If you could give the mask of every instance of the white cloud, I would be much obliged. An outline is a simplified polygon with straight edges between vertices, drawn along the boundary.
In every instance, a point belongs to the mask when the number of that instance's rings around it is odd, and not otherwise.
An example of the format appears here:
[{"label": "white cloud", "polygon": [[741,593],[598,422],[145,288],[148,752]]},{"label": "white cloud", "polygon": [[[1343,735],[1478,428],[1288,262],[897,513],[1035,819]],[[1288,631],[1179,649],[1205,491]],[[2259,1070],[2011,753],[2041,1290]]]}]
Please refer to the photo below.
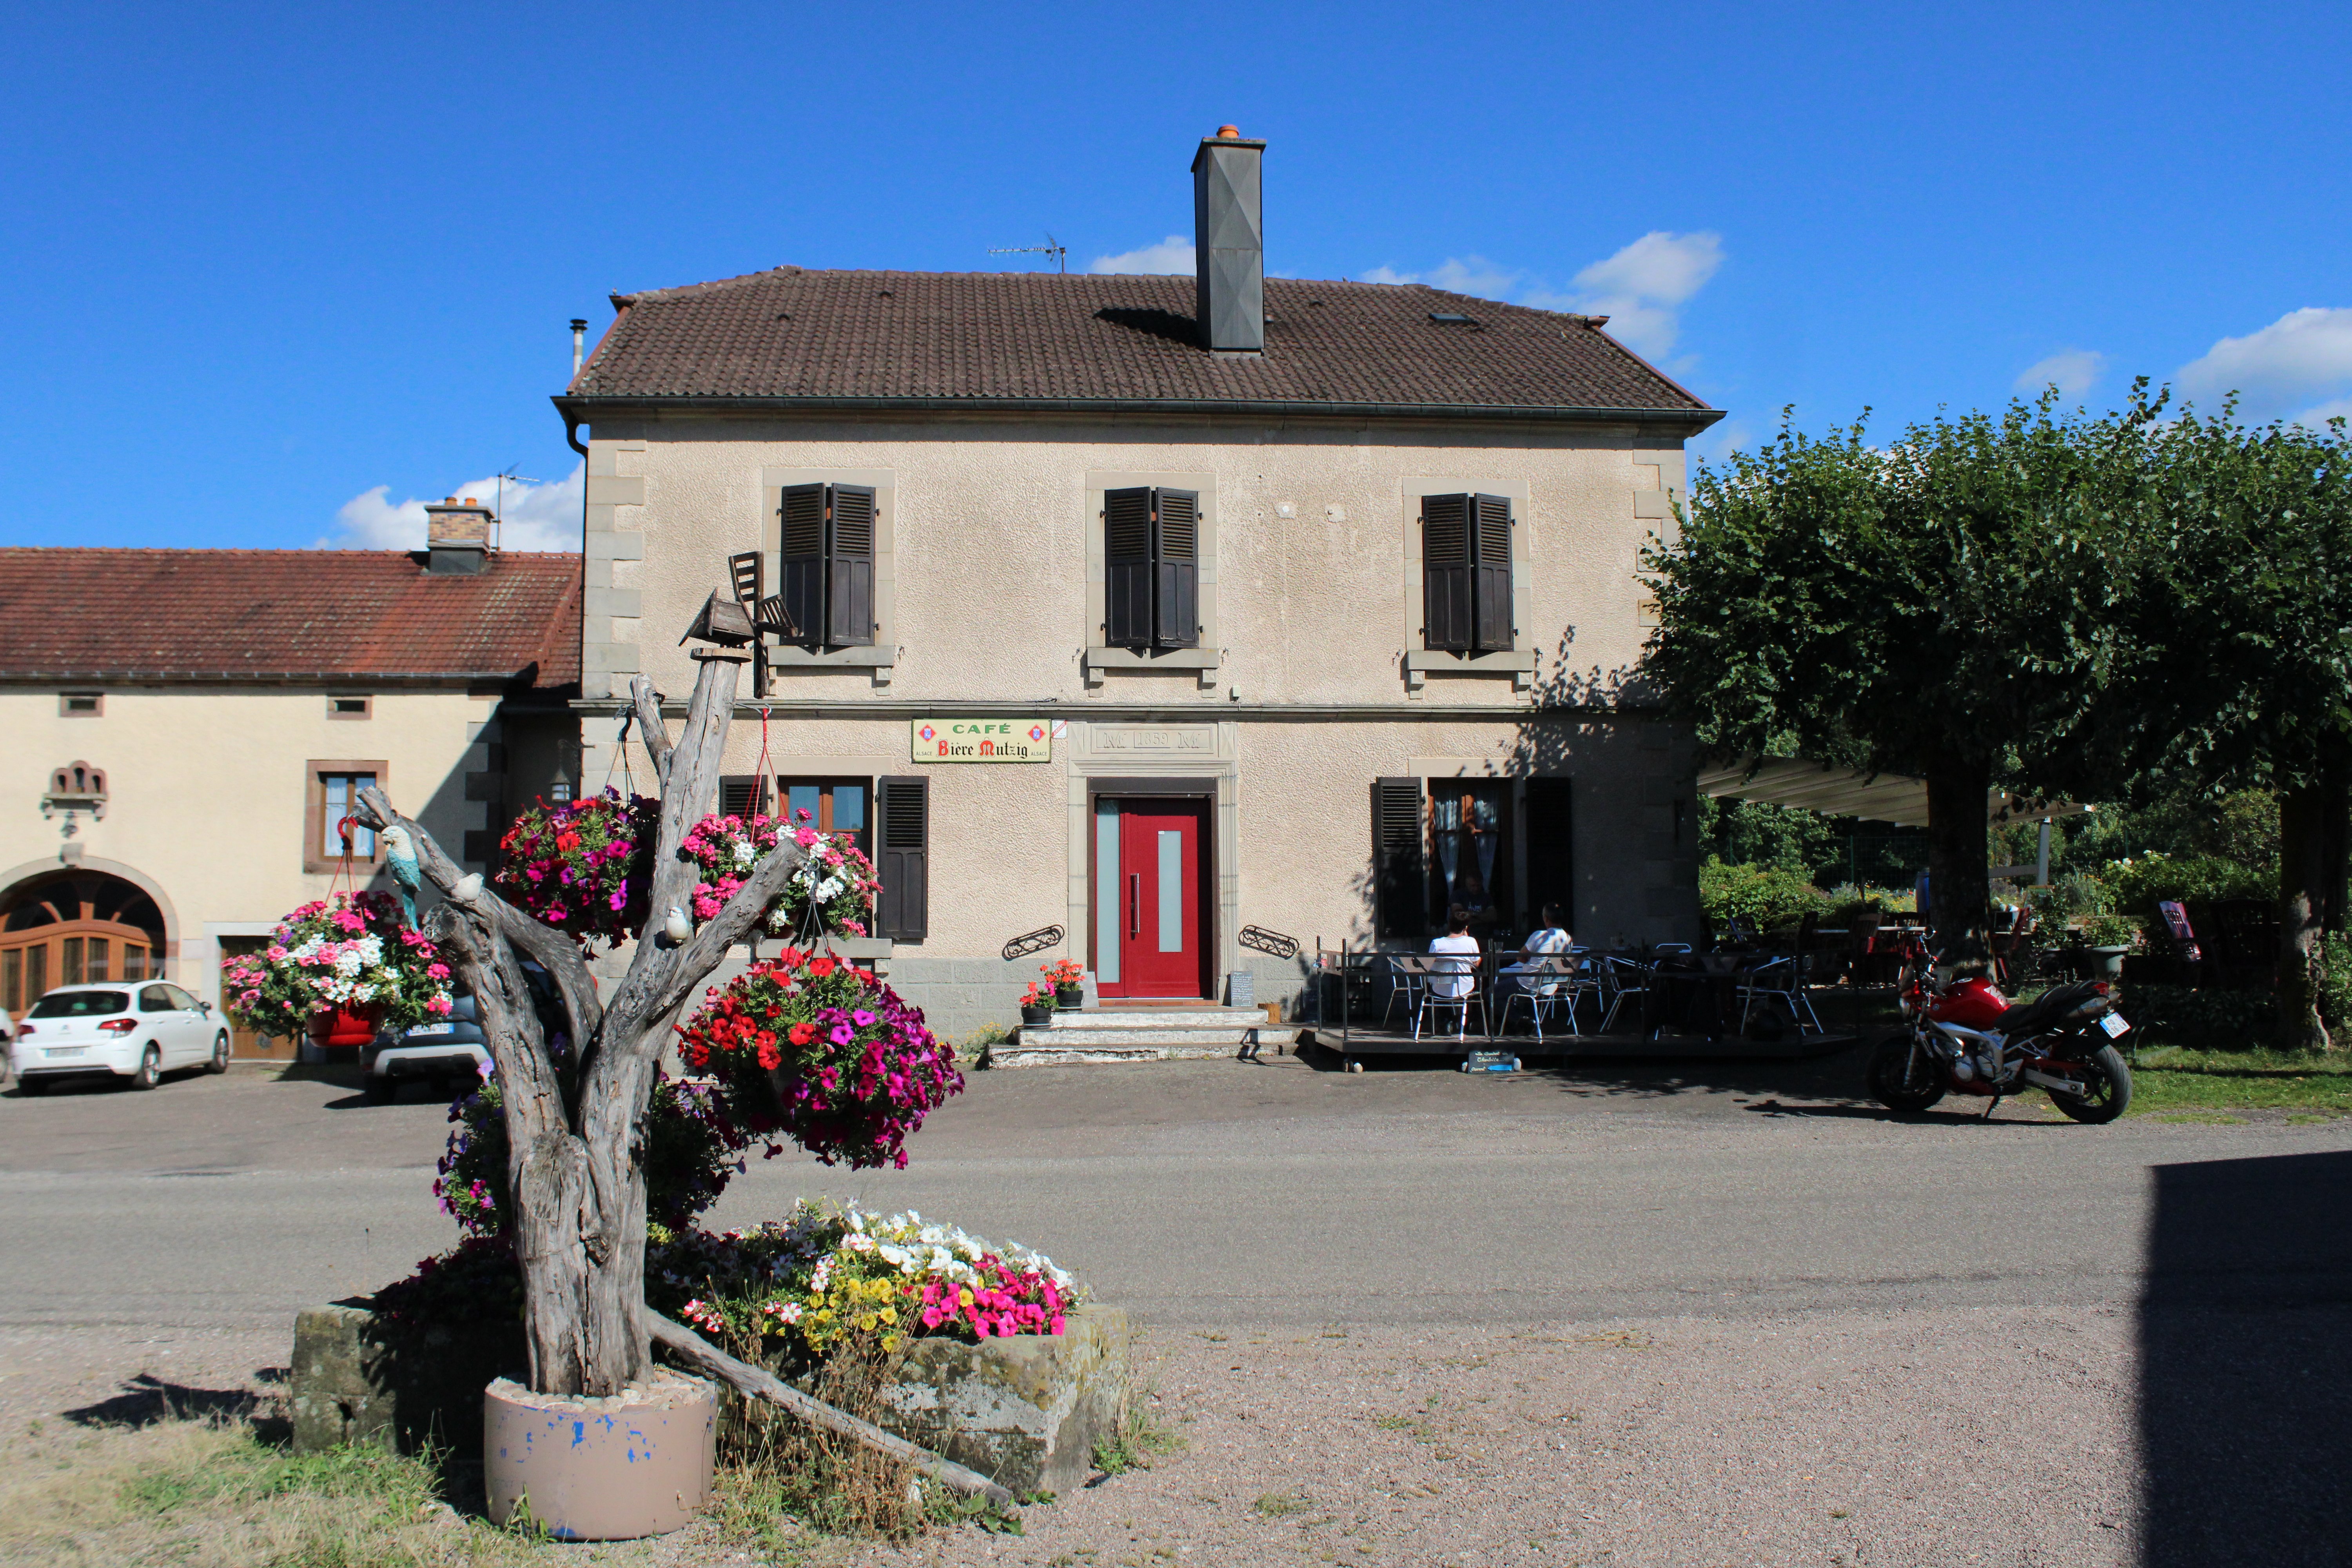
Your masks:
[{"label": "white cloud", "polygon": [[1603,260],[1586,267],[1576,275],[1575,282],[1591,294],[1607,297],[1632,298],[1667,306],[1679,305],[1693,297],[1718,270],[1724,259],[1720,235],[1709,231],[1680,235],[1654,230]]},{"label": "white cloud", "polygon": [[1756,434],[1752,426],[1738,419],[1727,419],[1704,433],[1696,441],[1696,451],[1704,462],[1718,468],[1725,466],[1733,452],[1751,447],[1756,443]]},{"label": "white cloud", "polygon": [[2107,364],[2105,354],[2093,351],[2067,349],[2044,358],[2020,374],[2013,384],[2014,391],[2030,395],[2038,395],[2046,387],[2054,385],[2063,396],[2074,396],[2085,391],[2097,381]]},{"label": "white cloud", "polygon": [[1124,253],[1097,257],[1087,268],[1093,274],[1153,274],[1196,275],[1197,268],[1193,244],[1178,235],[1171,235],[1160,243]]},{"label": "white cloud", "polygon": [[2330,419],[2343,419],[2352,424],[2352,397],[2344,397],[2329,401],[2303,411],[2294,416],[2294,422],[2315,431],[2323,431]]},{"label": "white cloud", "polygon": [[[1608,316],[1611,334],[1645,356],[1660,361],[1672,351],[1679,332],[1678,308],[1695,296],[1719,269],[1725,258],[1720,235],[1706,231],[1681,234],[1654,230],[1576,273],[1571,289],[1563,290],[1528,280],[1527,274],[1475,256],[1450,259],[1424,273],[1403,272],[1383,265],[1362,273],[1363,281],[1390,284],[1422,283],[1450,291],[1517,302],[1538,309]],[[1685,362],[1674,366],[1678,372],[1689,368]]]},{"label": "white cloud", "polygon": [[[505,482],[499,545],[509,551],[568,552],[580,550],[585,463],[578,463],[563,480],[542,483],[521,483],[510,479]],[[337,532],[316,541],[316,548],[417,550],[425,547],[426,500],[412,498],[396,504],[388,501],[389,485],[378,485],[355,496],[337,510]],[[454,487],[446,493],[498,506],[500,486],[496,476]]]},{"label": "white cloud", "polygon": [[2234,390],[2242,394],[2250,414],[2259,415],[2282,409],[2307,397],[2340,392],[2352,385],[2352,308],[2305,308],[2290,312],[2248,336],[2221,339],[2203,355],[2180,369],[2178,379],[2181,391],[2194,397],[2213,398]]}]

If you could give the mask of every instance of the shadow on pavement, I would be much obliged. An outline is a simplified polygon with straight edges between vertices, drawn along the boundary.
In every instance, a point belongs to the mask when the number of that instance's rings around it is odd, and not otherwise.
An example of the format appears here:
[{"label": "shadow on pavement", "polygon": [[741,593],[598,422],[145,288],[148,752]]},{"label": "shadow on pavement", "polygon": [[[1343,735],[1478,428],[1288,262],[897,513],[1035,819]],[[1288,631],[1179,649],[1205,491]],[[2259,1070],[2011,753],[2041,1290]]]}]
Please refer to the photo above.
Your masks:
[{"label": "shadow on pavement", "polygon": [[2352,1436],[2352,1152],[2327,1152],[2158,1166],[2140,1320],[2140,1424],[2147,1474],[2143,1562],[2154,1568],[2233,1563],[2352,1563],[2346,1457]]}]

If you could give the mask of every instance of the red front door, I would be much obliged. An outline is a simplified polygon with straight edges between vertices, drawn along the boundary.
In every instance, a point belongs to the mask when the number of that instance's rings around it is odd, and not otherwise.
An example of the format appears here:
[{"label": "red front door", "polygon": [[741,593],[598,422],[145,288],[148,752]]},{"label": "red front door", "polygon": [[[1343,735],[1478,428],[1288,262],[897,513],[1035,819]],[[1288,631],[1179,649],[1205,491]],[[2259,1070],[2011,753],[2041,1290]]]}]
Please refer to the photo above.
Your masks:
[{"label": "red front door", "polygon": [[1211,994],[1210,943],[1205,915],[1208,802],[1181,798],[1102,798],[1097,801],[1096,875],[1097,908],[1095,954],[1098,994],[1110,998],[1200,999]]}]

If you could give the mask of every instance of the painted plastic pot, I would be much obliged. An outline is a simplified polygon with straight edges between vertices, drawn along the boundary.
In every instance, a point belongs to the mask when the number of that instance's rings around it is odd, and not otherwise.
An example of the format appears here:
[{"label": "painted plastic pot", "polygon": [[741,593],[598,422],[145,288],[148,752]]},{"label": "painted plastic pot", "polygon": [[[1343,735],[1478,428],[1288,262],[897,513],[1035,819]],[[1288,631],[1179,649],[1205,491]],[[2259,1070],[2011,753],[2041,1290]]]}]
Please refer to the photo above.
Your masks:
[{"label": "painted plastic pot", "polygon": [[1083,1004],[1083,985],[1056,985],[1055,990],[1056,1007],[1069,1009],[1080,1008]]},{"label": "painted plastic pot", "polygon": [[379,1004],[364,1004],[355,1008],[341,1007],[314,1014],[309,1021],[308,1031],[313,1042],[322,1047],[357,1051],[370,1043],[375,1036],[384,1011]]},{"label": "painted plastic pot", "polygon": [[1055,1009],[1051,1006],[1036,1005],[1024,1005],[1022,1009],[1022,1021],[1024,1026],[1040,1026],[1050,1025]]},{"label": "painted plastic pot", "polygon": [[538,1394],[506,1378],[488,1384],[484,1399],[484,1475],[488,1517],[502,1527],[520,1510],[556,1539],[572,1541],[636,1539],[680,1529],[709,1503],[714,1473],[718,1390],[704,1381],[661,1372],[644,1385],[604,1399]]}]

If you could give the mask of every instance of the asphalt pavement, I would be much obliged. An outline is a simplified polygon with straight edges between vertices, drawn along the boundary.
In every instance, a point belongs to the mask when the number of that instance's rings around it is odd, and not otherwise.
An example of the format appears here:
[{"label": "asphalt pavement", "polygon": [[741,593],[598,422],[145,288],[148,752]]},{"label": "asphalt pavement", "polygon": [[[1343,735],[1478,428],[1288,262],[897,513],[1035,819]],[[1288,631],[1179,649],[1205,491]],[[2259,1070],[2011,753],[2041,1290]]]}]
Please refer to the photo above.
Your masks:
[{"label": "asphalt pavement", "polygon": [[[1290,1479],[1371,1521],[1390,1514],[1413,1447],[1364,1413],[1412,1389],[1424,1408],[1513,1408],[1472,1490],[1425,1507],[1387,1549],[1397,1562],[1551,1562],[1559,1549],[1629,1562],[1775,1561],[2149,1564],[2352,1561],[2339,1451],[2351,1442],[2352,1123],[2204,1125],[2143,1119],[2088,1129],[2022,1107],[1895,1121],[1858,1099],[1858,1058],[1782,1064],[1601,1064],[1493,1077],[1426,1069],[1323,1072],[1293,1058],[982,1073],[919,1134],[906,1172],[825,1170],[797,1155],[751,1165],[708,1220],[749,1225],[817,1193],[922,1212],[1045,1249],[1146,1324],[1152,1365],[1197,1443],[1189,1466],[1051,1516],[1074,1544],[1109,1550],[1147,1529],[1247,1562],[1271,1551],[1268,1521],[1244,1509],[1213,1530],[1202,1509]],[[299,1308],[380,1285],[455,1238],[428,1190],[449,1124],[440,1103],[369,1104],[351,1088],[243,1069],[159,1087],[0,1097],[0,1417],[117,1420],[160,1409],[237,1408],[278,1375]],[[1566,1455],[1548,1431],[1582,1403],[1584,1458],[1531,1490],[1529,1468]]]}]

